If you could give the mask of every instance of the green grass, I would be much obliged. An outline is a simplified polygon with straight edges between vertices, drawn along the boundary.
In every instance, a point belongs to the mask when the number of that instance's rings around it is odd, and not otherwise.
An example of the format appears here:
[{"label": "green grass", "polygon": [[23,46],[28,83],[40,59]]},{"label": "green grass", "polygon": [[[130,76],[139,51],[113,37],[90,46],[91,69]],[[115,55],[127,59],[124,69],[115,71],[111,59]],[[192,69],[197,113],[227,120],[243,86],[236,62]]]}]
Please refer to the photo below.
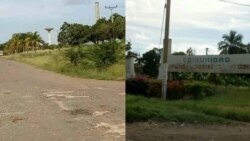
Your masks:
[{"label": "green grass", "polygon": [[126,62],[122,61],[119,63],[114,64],[106,68],[98,69],[100,68],[88,67],[81,65],[75,66],[71,64],[70,63],[65,57],[64,53],[66,49],[63,49],[59,50],[42,50],[35,52],[37,53],[31,52],[27,53],[29,54],[24,53],[7,56],[5,56],[5,58],[33,65],[39,68],[71,76],[76,77],[88,78],[102,80],[124,80],[125,78],[125,63]]},{"label": "green grass", "polygon": [[151,120],[162,121],[175,121],[179,122],[202,123],[223,123],[233,121],[239,121],[250,122],[250,89],[246,88],[245,89],[233,87],[229,87],[225,88],[220,86],[216,95],[209,97],[203,100],[194,101],[194,100],[165,101],[160,99],[152,98],[151,99],[139,96],[127,95],[126,106],[126,117],[128,122],[143,121]]}]

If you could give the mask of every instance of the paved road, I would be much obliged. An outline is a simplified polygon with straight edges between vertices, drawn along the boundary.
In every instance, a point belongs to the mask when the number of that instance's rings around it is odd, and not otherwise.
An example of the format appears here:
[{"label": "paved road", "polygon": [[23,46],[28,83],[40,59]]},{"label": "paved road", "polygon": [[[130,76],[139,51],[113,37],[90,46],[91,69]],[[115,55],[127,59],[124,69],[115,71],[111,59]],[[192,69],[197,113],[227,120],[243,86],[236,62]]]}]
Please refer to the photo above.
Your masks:
[{"label": "paved road", "polygon": [[0,58],[0,140],[3,141],[121,141],[125,140],[125,107],[124,82],[99,81],[95,80],[73,78],[47,71],[37,69],[32,66],[11,61]]}]

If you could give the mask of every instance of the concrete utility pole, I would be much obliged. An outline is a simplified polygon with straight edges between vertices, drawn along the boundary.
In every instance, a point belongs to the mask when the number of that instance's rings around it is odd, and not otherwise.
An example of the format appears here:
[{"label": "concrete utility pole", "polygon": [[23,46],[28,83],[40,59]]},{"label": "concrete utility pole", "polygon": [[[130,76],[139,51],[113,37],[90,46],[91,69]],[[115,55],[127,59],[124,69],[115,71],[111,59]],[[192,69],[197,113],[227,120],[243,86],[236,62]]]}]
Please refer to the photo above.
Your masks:
[{"label": "concrete utility pole", "polygon": [[206,55],[208,55],[208,52],[209,48],[206,48]]},{"label": "concrete utility pole", "polygon": [[99,2],[95,2],[95,13],[96,23],[100,18],[100,13]]},{"label": "concrete utility pole", "polygon": [[113,24],[113,10],[118,7],[117,5],[115,6],[105,6],[105,8],[110,10],[111,12],[111,18]]},{"label": "concrete utility pole", "polygon": [[171,4],[171,0],[167,0],[167,3],[165,4],[166,12],[165,30],[165,36],[163,46],[164,44],[163,53],[163,72],[162,89],[162,98],[166,99],[167,95],[167,88],[168,72],[168,52],[169,46],[172,46],[169,43],[169,34],[170,20]]}]

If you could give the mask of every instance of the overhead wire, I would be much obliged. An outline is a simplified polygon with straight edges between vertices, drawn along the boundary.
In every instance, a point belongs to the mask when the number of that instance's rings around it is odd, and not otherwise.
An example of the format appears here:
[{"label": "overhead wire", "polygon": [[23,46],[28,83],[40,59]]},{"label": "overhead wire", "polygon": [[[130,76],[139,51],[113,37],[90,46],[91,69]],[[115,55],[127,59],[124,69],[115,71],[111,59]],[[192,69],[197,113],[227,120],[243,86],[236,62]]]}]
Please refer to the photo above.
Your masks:
[{"label": "overhead wire", "polygon": [[250,7],[250,4],[246,4],[234,2],[225,0],[221,0],[219,1],[224,2],[238,5],[243,6],[245,6]]},{"label": "overhead wire", "polygon": [[160,48],[162,41],[163,30],[165,18],[166,10],[166,5],[164,6],[163,15],[162,22],[161,31],[159,44],[159,48],[157,49],[161,49]]}]

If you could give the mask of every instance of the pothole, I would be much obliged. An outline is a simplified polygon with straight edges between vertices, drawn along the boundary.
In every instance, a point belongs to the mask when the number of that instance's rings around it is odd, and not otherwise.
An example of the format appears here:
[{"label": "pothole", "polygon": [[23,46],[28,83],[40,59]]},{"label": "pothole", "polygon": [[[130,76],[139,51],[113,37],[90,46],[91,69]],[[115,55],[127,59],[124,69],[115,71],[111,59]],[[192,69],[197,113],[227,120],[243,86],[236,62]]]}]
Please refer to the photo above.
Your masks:
[{"label": "pothole", "polygon": [[15,116],[11,116],[11,122],[16,123],[20,122],[26,119],[23,117]]},{"label": "pothole", "polygon": [[7,95],[11,94],[13,92],[10,90],[5,90],[2,92],[0,92],[0,94]]},{"label": "pothole", "polygon": [[71,115],[92,115],[91,111],[90,110],[78,108],[79,109],[66,110],[69,112],[70,112]]}]

